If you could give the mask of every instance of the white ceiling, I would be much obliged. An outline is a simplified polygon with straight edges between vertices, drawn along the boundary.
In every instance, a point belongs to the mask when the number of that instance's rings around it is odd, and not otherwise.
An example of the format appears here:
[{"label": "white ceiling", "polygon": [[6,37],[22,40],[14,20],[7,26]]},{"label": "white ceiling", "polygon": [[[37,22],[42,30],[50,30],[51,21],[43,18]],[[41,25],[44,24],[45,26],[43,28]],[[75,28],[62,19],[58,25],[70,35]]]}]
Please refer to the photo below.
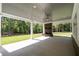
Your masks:
[{"label": "white ceiling", "polygon": [[[52,21],[53,20],[57,19],[61,19],[66,16],[67,18],[67,16],[71,16],[72,15],[73,5],[74,4],[65,4],[57,3],[59,4],[53,3],[49,4],[51,3],[3,3],[2,6],[2,12],[5,13],[6,13],[18,16],[22,17],[27,18],[33,21],[44,22]],[[33,6],[36,6],[36,8],[33,8]],[[46,19],[46,18],[50,18],[51,19]],[[49,15],[48,17],[46,16]]]}]

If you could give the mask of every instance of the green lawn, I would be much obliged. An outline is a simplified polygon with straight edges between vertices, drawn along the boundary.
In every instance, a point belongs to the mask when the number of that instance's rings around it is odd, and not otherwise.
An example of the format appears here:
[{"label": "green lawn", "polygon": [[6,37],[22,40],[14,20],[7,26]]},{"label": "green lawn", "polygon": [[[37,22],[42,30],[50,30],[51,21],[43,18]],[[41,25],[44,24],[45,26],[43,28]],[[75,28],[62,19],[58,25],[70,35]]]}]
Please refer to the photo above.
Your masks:
[{"label": "green lawn", "polygon": [[71,37],[72,32],[53,32],[53,35],[56,36],[60,36]]},{"label": "green lawn", "polygon": [[[14,35],[16,36],[11,36],[1,37],[1,43],[2,45],[12,43],[24,40],[30,39],[30,35]],[[73,33],[69,32],[53,32],[53,35],[56,36],[62,36],[71,37],[71,34]],[[39,37],[43,35],[41,34],[33,34],[33,38]]]},{"label": "green lawn", "polygon": [[[15,36],[11,36],[1,37],[1,43],[2,45],[12,43],[24,40],[30,39],[30,35],[17,35]],[[41,34],[33,34],[33,38],[35,38],[43,35]]]}]

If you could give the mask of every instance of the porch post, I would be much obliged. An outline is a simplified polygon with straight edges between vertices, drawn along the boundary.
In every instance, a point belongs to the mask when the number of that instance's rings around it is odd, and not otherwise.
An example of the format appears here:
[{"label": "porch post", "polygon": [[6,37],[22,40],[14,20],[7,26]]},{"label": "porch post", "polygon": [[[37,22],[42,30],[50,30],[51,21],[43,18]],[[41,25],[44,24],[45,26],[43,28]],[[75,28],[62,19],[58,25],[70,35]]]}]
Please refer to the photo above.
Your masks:
[{"label": "porch post", "polygon": [[30,31],[31,37],[32,40],[33,32],[33,23],[31,21],[30,29],[31,33]]},{"label": "porch post", "polygon": [[[78,7],[77,14],[77,38],[79,42],[79,9]],[[79,8],[79,3],[78,6]]]},{"label": "porch post", "polygon": [[45,27],[43,22],[43,36],[45,33]]}]

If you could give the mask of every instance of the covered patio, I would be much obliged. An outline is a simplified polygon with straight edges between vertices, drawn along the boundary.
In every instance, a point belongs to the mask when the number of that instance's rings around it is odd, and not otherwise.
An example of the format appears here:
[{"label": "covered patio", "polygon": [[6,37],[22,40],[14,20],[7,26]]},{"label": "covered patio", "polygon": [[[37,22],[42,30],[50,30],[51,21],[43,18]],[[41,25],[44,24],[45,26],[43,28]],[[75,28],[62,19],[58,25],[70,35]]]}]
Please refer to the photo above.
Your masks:
[{"label": "covered patio", "polygon": [[[54,36],[52,32],[53,32],[52,29],[53,29],[52,24],[54,22],[59,21],[63,21],[63,22],[67,21],[72,23],[72,36],[73,36],[75,40],[77,38],[78,41],[78,35],[79,36],[77,33],[78,33],[78,29],[77,31],[74,35],[74,27],[73,22],[75,11],[77,12],[77,11],[73,9],[77,8],[77,10],[79,9],[77,4],[69,3],[33,3],[35,4],[31,3],[3,3],[1,4],[2,6],[2,11],[0,19],[3,17],[8,17],[14,19],[16,19],[24,21],[29,21],[30,23],[30,39],[28,40],[21,41],[17,43],[18,42],[6,45],[2,45],[0,48],[0,51],[3,56],[73,56],[77,54],[73,45],[73,42],[71,37],[69,36],[70,37]],[[42,36],[35,38],[33,38],[33,23],[38,23],[42,24],[43,28]],[[78,42],[77,44],[78,46],[79,41],[76,42]],[[74,37],[76,35],[77,37]],[[77,21],[79,21],[78,19]],[[78,17],[78,14],[77,15]]]}]

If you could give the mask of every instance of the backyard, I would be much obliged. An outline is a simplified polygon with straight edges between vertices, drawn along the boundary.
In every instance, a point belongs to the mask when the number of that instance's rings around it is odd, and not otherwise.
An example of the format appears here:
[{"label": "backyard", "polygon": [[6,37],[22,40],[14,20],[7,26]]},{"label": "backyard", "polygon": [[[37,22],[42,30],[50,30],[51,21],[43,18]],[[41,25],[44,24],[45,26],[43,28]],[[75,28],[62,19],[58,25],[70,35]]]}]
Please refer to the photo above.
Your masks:
[{"label": "backyard", "polygon": [[[31,24],[29,21],[25,21],[13,19],[6,17],[2,17],[1,22],[1,44],[3,45],[17,42],[30,39],[31,37],[30,32],[31,34],[31,32],[30,28]],[[72,27],[71,29],[70,23],[65,23],[67,24],[61,24],[54,26],[53,24],[53,35],[56,36],[62,36],[71,37],[71,33],[72,35],[71,31]],[[42,36],[43,30],[43,25],[40,23],[33,23],[32,27],[33,26],[32,30],[33,28],[33,32],[32,39]]]},{"label": "backyard", "polygon": [[[7,36],[0,38],[2,39],[1,42],[2,45],[6,44],[13,43],[21,41],[30,39],[30,35],[14,35],[12,36]],[[53,35],[56,36],[60,36],[71,37],[71,34],[73,33],[69,32],[53,32]],[[33,36],[33,39],[39,37],[43,35],[41,34],[33,34],[32,38]]]},{"label": "backyard", "polygon": [[[31,38],[31,34],[30,36],[31,32],[30,28],[31,26],[31,22],[26,19],[28,21],[19,20],[6,17],[2,17],[1,22],[1,43],[2,45],[7,44],[18,42],[24,40],[30,39]],[[33,23],[32,27],[33,26],[32,30],[33,28],[33,33],[32,37],[33,39],[37,37],[42,36],[42,32],[43,28],[42,30],[42,24],[40,23]]]},{"label": "backyard", "polygon": [[[6,36],[1,38],[1,43],[2,45],[6,44],[13,43],[25,40],[30,39],[30,35],[16,35],[12,36]],[[33,38],[39,37],[43,35],[41,34],[33,34]]]},{"label": "backyard", "polygon": [[53,35],[56,36],[60,36],[71,37],[72,32],[53,32]]}]

